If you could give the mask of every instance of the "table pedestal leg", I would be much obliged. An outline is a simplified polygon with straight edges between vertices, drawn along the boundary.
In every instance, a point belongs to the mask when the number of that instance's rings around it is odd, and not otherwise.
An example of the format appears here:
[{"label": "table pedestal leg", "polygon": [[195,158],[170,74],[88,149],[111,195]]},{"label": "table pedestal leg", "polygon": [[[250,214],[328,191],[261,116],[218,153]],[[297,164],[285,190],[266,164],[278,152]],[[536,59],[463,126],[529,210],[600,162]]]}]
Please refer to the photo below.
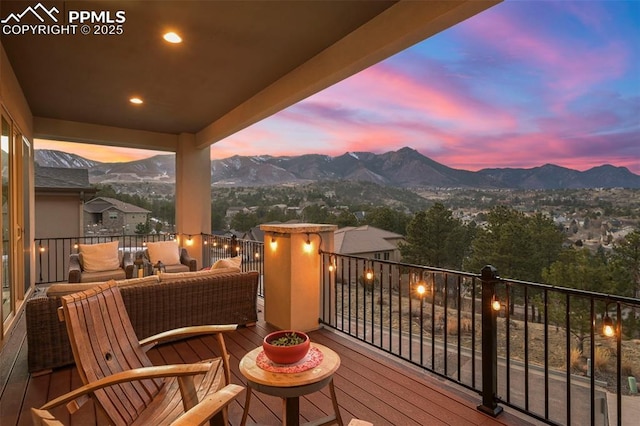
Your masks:
[{"label": "table pedestal leg", "polygon": [[295,426],[299,425],[299,397],[289,397],[283,399],[283,425],[288,426]]}]

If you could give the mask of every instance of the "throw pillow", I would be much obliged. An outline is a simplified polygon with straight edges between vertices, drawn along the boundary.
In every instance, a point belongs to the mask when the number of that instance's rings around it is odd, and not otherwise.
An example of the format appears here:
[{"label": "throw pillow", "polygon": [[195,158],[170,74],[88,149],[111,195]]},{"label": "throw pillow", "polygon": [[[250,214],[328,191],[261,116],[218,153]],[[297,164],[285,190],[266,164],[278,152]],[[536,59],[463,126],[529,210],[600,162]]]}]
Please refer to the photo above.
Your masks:
[{"label": "throw pillow", "polygon": [[119,241],[113,241],[113,242],[94,244],[79,244],[79,252],[82,257],[82,265],[85,272],[97,272],[113,270],[120,268],[120,260],[118,250]]},{"label": "throw pillow", "polygon": [[236,257],[220,259],[215,262],[211,267],[210,269],[213,270],[223,268],[240,268],[242,260],[241,256],[236,256]]},{"label": "throw pillow", "polygon": [[156,264],[159,261],[166,265],[174,265],[180,263],[180,249],[176,240],[169,241],[151,242],[147,243],[149,258],[152,264]]}]

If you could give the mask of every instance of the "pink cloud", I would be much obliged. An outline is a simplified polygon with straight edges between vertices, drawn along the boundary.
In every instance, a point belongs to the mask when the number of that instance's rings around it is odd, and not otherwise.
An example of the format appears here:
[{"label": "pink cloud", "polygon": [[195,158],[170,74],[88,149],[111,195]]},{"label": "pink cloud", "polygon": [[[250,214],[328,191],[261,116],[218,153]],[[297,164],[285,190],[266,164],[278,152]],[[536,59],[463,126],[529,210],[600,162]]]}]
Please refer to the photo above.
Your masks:
[{"label": "pink cloud", "polygon": [[[565,32],[561,38],[552,31],[540,31],[540,20],[514,19],[506,13],[494,13],[491,19],[481,19],[471,20],[460,28],[465,35],[498,52],[499,56],[521,65],[530,67],[532,76],[537,73],[555,99],[560,98],[563,102],[556,105],[555,110],[561,109],[563,104],[593,89],[594,85],[622,75],[628,67],[629,53],[621,42],[610,40],[600,40],[600,45]],[[597,20],[593,15],[582,12],[579,17],[583,20],[591,22]]]}]

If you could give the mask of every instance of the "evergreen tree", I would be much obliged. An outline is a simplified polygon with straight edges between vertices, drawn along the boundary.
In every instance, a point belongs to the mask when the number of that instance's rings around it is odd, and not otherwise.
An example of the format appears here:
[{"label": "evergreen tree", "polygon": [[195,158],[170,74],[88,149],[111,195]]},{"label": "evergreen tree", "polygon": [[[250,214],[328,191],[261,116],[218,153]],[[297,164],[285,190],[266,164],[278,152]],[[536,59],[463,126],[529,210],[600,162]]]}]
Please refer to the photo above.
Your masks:
[{"label": "evergreen tree", "polygon": [[302,213],[303,220],[308,223],[335,223],[335,217],[327,211],[327,209],[321,206],[314,204],[309,206],[305,207]]},{"label": "evergreen tree", "polygon": [[442,203],[437,203],[428,210],[418,212],[407,226],[406,243],[400,244],[399,248],[403,258],[403,262],[421,265],[459,269],[469,244],[468,237],[468,231],[459,219],[454,218],[451,213]]},{"label": "evergreen tree", "polygon": [[[611,271],[600,257],[594,255],[587,249],[567,249],[560,254],[559,259],[543,271],[543,278],[546,282],[558,286],[603,293],[611,293],[615,285]],[[584,341],[590,335],[591,319],[591,305],[588,299],[581,297],[570,297],[568,307],[565,296],[556,292],[550,292],[548,307],[550,320],[558,324],[564,324],[566,311],[570,311],[570,332],[576,337],[579,350],[584,352]],[[595,308],[601,312],[606,307],[602,306]]]},{"label": "evergreen tree", "polygon": [[145,235],[150,233],[152,229],[150,219],[148,215],[144,223],[138,223],[135,228],[134,232],[139,235]]},{"label": "evergreen tree", "polygon": [[335,224],[340,228],[351,226],[357,226],[358,222],[354,214],[347,210],[342,210],[336,218]]},{"label": "evergreen tree", "polygon": [[479,230],[472,244],[472,253],[465,263],[465,269],[474,272],[479,272],[485,265],[490,264],[496,267],[500,276],[529,281],[540,281],[542,270],[556,260],[562,246],[563,237],[561,232],[555,227],[552,220],[547,218],[540,214],[529,217],[520,212],[505,206],[497,206],[489,212],[487,218],[488,224],[486,229]]},{"label": "evergreen tree", "polygon": [[[610,264],[615,275],[615,284],[616,282],[615,294],[617,294],[629,297],[640,298],[640,229],[636,229],[614,245],[612,256]],[[640,331],[640,310],[634,309],[623,322],[623,329],[626,335],[632,338],[636,337]]]},{"label": "evergreen tree", "polygon": [[630,278],[630,282],[617,289],[618,294],[625,295],[637,298],[640,298],[640,229],[637,229],[630,233],[623,239],[614,244],[612,257],[613,262],[621,268],[625,270]]},{"label": "evergreen tree", "polygon": [[252,228],[259,225],[259,222],[256,213],[250,213],[238,212],[231,218],[230,225],[231,229],[244,232],[248,232]]},{"label": "evergreen tree", "polygon": [[372,226],[402,235],[405,235],[407,231],[407,227],[410,217],[404,213],[398,211],[385,206],[381,207],[377,207],[369,211],[365,216],[364,223]]}]

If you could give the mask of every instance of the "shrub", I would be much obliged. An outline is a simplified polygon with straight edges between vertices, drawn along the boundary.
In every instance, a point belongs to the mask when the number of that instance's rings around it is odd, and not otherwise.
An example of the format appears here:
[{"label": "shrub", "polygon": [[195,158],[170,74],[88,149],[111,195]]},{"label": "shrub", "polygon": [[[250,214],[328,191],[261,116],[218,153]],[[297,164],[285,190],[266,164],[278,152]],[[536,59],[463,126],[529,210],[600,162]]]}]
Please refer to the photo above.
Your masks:
[{"label": "shrub", "polygon": [[573,371],[579,370],[580,368],[582,356],[583,355],[582,351],[577,348],[573,348],[571,349],[570,358],[570,369]]},{"label": "shrub", "polygon": [[632,359],[632,355],[625,353],[621,361],[621,373],[625,376],[629,376],[640,377],[640,370],[636,370],[636,364],[634,359]]},{"label": "shrub", "polygon": [[596,371],[602,372],[607,370],[608,364],[611,357],[611,352],[607,348],[597,347],[595,349],[595,360],[594,367]]},{"label": "shrub", "polygon": [[[458,335],[458,322],[457,318],[449,318],[447,322],[447,334],[452,335]],[[460,322],[460,332],[463,334],[471,332],[472,327],[472,323],[470,318],[462,318]]]}]

